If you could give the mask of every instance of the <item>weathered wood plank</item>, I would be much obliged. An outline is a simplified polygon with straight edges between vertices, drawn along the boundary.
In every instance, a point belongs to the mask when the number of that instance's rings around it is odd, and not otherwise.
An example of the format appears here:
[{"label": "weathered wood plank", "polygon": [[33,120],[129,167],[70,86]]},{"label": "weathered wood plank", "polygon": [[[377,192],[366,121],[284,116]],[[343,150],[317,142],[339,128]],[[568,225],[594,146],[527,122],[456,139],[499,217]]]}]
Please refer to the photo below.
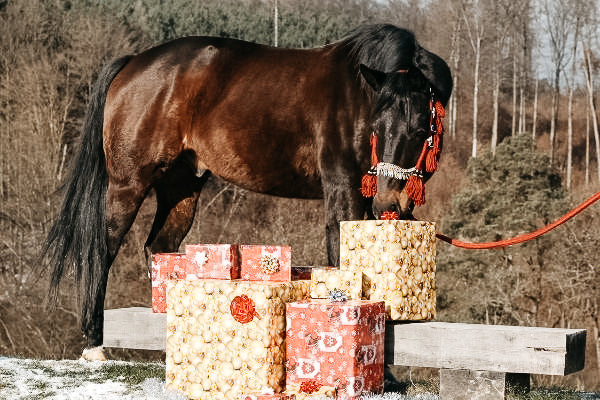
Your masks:
[{"label": "weathered wood plank", "polygon": [[434,322],[418,322],[416,323],[388,323],[386,327],[386,363],[400,365],[439,368],[494,371],[493,372],[529,373],[553,375],[565,375],[583,369],[585,358],[585,345],[586,331],[581,329],[565,329],[503,326]]},{"label": "weathered wood plank", "polygon": [[151,308],[136,307],[119,309],[105,310],[104,315],[104,339],[103,343],[104,347],[110,347],[153,350],[165,350],[166,330],[166,314],[162,313],[153,313]]}]

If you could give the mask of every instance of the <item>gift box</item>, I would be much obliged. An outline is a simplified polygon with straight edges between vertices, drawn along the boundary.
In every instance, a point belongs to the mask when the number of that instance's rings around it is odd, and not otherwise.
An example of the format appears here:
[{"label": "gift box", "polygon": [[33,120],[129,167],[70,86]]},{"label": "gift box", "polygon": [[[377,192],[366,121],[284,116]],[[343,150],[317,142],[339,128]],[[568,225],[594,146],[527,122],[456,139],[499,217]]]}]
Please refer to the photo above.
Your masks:
[{"label": "gift box", "polygon": [[330,298],[330,294],[335,291],[340,291],[349,300],[360,300],[362,295],[362,272],[349,270],[342,270],[332,267],[316,267],[312,269],[311,282],[311,287],[310,298]]},{"label": "gift box", "polygon": [[348,221],[340,222],[340,270],[362,271],[363,275],[363,298],[374,300],[383,300],[386,304],[386,315],[393,320],[427,320],[435,318],[436,295],[435,266],[436,239],[434,223],[421,221],[392,221],[371,220],[367,221]]},{"label": "gift box", "polygon": [[313,266],[292,266],[291,269],[291,280],[310,280],[311,278]]},{"label": "gift box", "polygon": [[417,282],[408,276],[402,277],[400,280],[395,273],[384,273],[382,274],[376,274],[371,281],[371,293],[370,298],[374,300],[382,300],[386,302],[386,312],[390,315],[390,319],[397,320],[429,320],[434,318],[436,313],[435,288],[435,279],[425,279]]},{"label": "gift box", "polygon": [[[381,393],[383,389],[385,318],[384,301],[352,300],[341,302],[334,302],[323,299],[314,299],[286,304],[286,365],[287,369],[286,384],[287,389],[306,393],[322,387],[332,387],[336,389],[338,398],[347,399],[354,399],[367,392]],[[311,390],[301,390],[303,385]]]},{"label": "gift box", "polygon": [[180,271],[188,269],[190,262],[184,253],[158,253],[152,255],[151,271],[152,293],[152,310],[156,313],[164,313],[166,310],[166,284],[169,279],[178,278],[183,278]]},{"label": "gift box", "polygon": [[252,393],[246,394],[241,396],[240,400],[295,400],[296,398],[295,394],[291,393]]},{"label": "gift box", "polygon": [[194,399],[210,399],[217,395],[224,399],[239,400],[243,393],[268,392],[283,392],[285,376],[285,303],[308,297],[310,281],[276,282],[255,282],[201,279],[192,281],[184,280],[172,280],[168,282],[167,297],[166,382],[167,388],[174,389]]},{"label": "gift box", "polygon": [[320,385],[314,381],[304,381],[306,382],[292,384],[287,387],[286,391],[295,395],[296,400],[323,400],[330,399],[332,400],[337,398],[337,392],[335,387],[329,386]]},{"label": "gift box", "polygon": [[291,247],[286,246],[240,245],[241,267],[241,279],[255,281],[288,281],[292,280],[291,261]]},{"label": "gift box", "polygon": [[189,264],[190,268],[182,274],[188,279],[238,279],[240,275],[239,254],[237,245],[229,244],[192,244],[184,246],[188,258],[193,262]]}]

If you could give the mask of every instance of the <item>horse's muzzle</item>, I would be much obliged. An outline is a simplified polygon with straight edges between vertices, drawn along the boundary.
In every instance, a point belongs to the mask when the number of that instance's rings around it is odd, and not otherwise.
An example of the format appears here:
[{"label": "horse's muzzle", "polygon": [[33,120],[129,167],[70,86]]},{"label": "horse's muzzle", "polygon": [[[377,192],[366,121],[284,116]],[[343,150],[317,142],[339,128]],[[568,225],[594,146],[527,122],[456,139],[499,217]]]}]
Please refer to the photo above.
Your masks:
[{"label": "horse's muzzle", "polygon": [[377,219],[380,219],[382,214],[387,211],[390,212],[395,212],[399,214],[399,219],[408,220],[414,220],[413,211],[415,206],[413,200],[408,197],[404,192],[396,193],[393,192],[388,195],[381,195],[377,193],[373,200],[372,210],[374,215]]}]

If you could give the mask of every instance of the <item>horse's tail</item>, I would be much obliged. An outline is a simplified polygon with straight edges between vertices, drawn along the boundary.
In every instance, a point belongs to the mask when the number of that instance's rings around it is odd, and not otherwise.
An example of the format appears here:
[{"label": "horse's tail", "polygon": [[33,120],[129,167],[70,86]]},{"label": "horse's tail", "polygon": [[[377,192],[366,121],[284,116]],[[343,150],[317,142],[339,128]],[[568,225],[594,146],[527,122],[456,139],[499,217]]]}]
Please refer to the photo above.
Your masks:
[{"label": "horse's tail", "polygon": [[[109,260],[107,252],[107,225],[105,217],[105,202],[108,180],[103,147],[103,115],[108,90],[113,79],[132,57],[126,56],[114,61],[103,68],[94,86],[85,118],[78,155],[64,187],[65,196],[58,216],[50,230],[42,251],[42,262],[52,268],[49,294],[51,305],[56,302],[60,281],[67,270],[74,267],[76,280],[80,288],[84,289],[83,300],[83,320],[89,317],[88,305],[94,297],[100,280]],[[81,289],[78,297],[81,301]]]}]

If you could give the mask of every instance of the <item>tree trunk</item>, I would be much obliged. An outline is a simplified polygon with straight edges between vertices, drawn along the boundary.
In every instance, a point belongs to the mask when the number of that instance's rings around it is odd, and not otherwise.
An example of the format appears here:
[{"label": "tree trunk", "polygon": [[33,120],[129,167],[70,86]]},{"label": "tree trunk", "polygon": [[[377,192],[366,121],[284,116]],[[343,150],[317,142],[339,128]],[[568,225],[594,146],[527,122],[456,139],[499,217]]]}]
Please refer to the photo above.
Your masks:
[{"label": "tree trunk", "polygon": [[480,60],[480,56],[481,38],[477,36],[476,41],[475,63],[474,80],[473,105],[473,120],[472,155],[473,158],[476,158],[477,154],[477,128],[478,106],[479,75]]},{"label": "tree trunk", "polygon": [[586,107],[586,131],[585,154],[585,186],[588,187],[590,179],[589,173],[590,151],[590,110],[589,103]]},{"label": "tree trunk", "polygon": [[532,137],[535,142],[536,136],[537,113],[538,103],[538,94],[539,80],[536,79],[535,85],[534,98],[533,114],[532,129]]},{"label": "tree trunk", "polygon": [[594,103],[594,99],[592,77],[592,69],[591,58],[590,54],[591,50],[589,48],[584,51],[585,60],[586,79],[588,94],[588,102],[590,109],[594,131],[595,145],[596,149],[597,163],[598,180],[600,184],[600,145],[599,136],[598,125],[595,107]]},{"label": "tree trunk", "polygon": [[567,168],[566,187],[568,191],[571,187],[572,173],[572,152],[573,120],[573,111],[572,107],[573,99],[573,90],[572,85],[569,89],[568,102],[568,126],[567,149]]},{"label": "tree trunk", "polygon": [[556,132],[557,118],[558,120],[559,103],[560,87],[559,89],[560,70],[557,68],[555,72],[554,83],[554,87],[552,101],[551,117],[550,136],[550,160],[553,165],[554,162],[554,152]]},{"label": "tree trunk", "polygon": [[498,62],[495,62],[495,66],[493,93],[493,122],[492,126],[491,149],[492,155],[496,155],[495,154],[498,138],[498,125],[499,103],[500,77],[500,73],[499,69]]},{"label": "tree trunk", "polygon": [[274,47],[278,47],[278,0],[274,0]]},{"label": "tree trunk", "polygon": [[593,339],[595,343],[596,347],[596,352],[597,358],[596,356],[598,372],[599,370],[600,372],[600,338],[599,325],[600,325],[598,320],[596,317],[593,333]]},{"label": "tree trunk", "polygon": [[451,56],[453,71],[453,93],[450,100],[450,135],[453,140],[456,136],[457,110],[457,99],[458,77],[458,70],[460,58],[460,42],[459,38],[460,30],[460,23],[457,19],[454,24],[452,40],[452,45]]},{"label": "tree trunk", "polygon": [[[452,139],[456,139],[456,135],[457,113],[457,97],[456,90],[455,88],[453,95],[452,93],[451,102],[451,106],[452,110],[451,115],[451,135]],[[454,85],[458,85],[458,79],[457,74],[453,77],[454,83]],[[456,86],[452,87],[456,88]]]},{"label": "tree trunk", "polygon": [[516,119],[517,87],[517,67],[516,52],[513,52],[513,81],[512,112],[512,116],[511,135],[515,137],[516,131]]},{"label": "tree trunk", "polygon": [[519,95],[520,99],[519,103],[519,114],[518,135],[522,134],[525,130],[526,117],[525,110],[525,103],[524,105],[525,99],[525,93],[523,79],[521,79],[521,81],[519,91]]},{"label": "tree trunk", "polygon": [[566,184],[568,191],[571,187],[572,179],[572,172],[573,130],[573,88],[575,83],[577,51],[580,18],[577,18],[573,43],[573,57],[571,79],[573,81],[569,88],[568,109],[568,123],[567,168],[567,180]]}]

